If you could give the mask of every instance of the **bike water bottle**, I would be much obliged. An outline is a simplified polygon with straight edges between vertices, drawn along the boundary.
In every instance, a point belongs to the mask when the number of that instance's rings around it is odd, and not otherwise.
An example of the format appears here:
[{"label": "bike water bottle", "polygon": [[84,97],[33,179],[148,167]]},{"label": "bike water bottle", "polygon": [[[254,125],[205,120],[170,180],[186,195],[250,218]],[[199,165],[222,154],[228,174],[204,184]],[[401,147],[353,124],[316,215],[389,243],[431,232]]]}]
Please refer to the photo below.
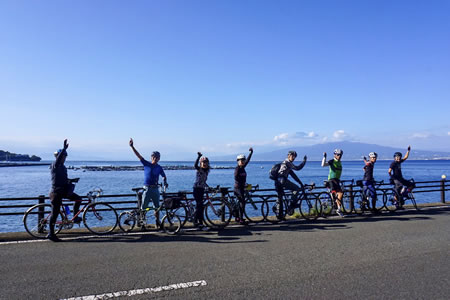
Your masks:
[{"label": "bike water bottle", "polygon": [[68,205],[63,206],[65,207],[65,211],[67,216],[69,216],[71,214],[70,209]]}]

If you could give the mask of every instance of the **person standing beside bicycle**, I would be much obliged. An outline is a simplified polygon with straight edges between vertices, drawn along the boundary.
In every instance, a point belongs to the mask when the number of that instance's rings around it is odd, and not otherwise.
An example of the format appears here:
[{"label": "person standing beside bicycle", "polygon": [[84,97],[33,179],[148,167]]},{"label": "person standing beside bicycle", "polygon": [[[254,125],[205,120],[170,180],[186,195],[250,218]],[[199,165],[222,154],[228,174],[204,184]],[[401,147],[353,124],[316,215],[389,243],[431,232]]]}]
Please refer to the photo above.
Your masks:
[{"label": "person standing beside bicycle", "polygon": [[[67,149],[69,145],[66,138],[63,143],[63,148],[56,151],[54,154],[56,158],[50,167],[52,184],[49,197],[51,202],[52,210],[50,219],[48,239],[55,242],[61,241],[55,234],[54,230],[57,218],[60,213],[63,198],[66,198],[75,201],[73,209],[74,216],[78,213],[82,199],[80,196],[73,192],[74,186],[72,182],[78,181],[74,179],[68,179],[67,170],[64,164],[67,156]],[[82,219],[77,216],[72,220],[76,223],[80,223]]]},{"label": "person standing beside bicycle", "polygon": [[204,206],[203,204],[204,200],[204,194],[205,190],[208,186],[206,182],[210,171],[209,159],[207,157],[203,156],[201,152],[198,152],[198,156],[195,162],[194,167],[197,171],[196,172],[196,177],[193,188],[193,195],[196,202],[196,208],[194,220],[194,227],[201,228],[204,226],[203,214]]},{"label": "person standing beside bicycle", "polygon": [[157,151],[152,152],[151,157],[151,162],[145,160],[135,148],[132,137],[130,139],[129,144],[133,151],[144,167],[144,178],[145,176],[144,189],[143,200],[141,209],[146,210],[151,199],[155,208],[155,215],[157,226],[159,225],[159,211],[156,210],[160,207],[160,195],[158,183],[159,177],[160,175],[163,179],[164,183],[163,183],[166,188],[168,187],[167,178],[162,167],[158,163],[160,159],[160,153]]},{"label": "person standing beside bicycle", "polygon": [[369,162],[364,156],[364,161],[365,165],[363,169],[364,169],[363,185],[364,192],[371,197],[372,201],[372,212],[374,213],[378,213],[378,210],[376,208],[377,197],[377,193],[375,187],[375,181],[373,175],[374,166],[377,160],[377,156],[378,156],[376,152],[372,152],[370,153],[369,154]]},{"label": "person standing beside bicycle", "polygon": [[344,152],[340,149],[334,149],[334,159],[327,161],[326,162],[327,154],[326,152],[323,153],[323,157],[321,165],[323,167],[329,167],[328,184],[330,185],[330,189],[337,194],[336,205],[337,203],[337,209],[336,213],[341,217],[343,217],[342,206],[343,192],[341,186],[340,179],[342,171],[342,166],[341,159]]},{"label": "person standing beside bicycle", "polygon": [[[281,163],[277,178],[275,181],[275,188],[278,195],[278,199],[279,219],[282,218],[283,206],[283,202],[282,198],[284,194],[284,190],[289,190],[293,193],[289,207],[287,209],[288,214],[291,215],[293,214],[298,201],[297,195],[300,191],[304,191],[304,185],[294,172],[294,170],[297,171],[301,170],[305,165],[307,160],[307,156],[305,155],[302,162],[296,167],[293,162],[294,162],[297,156],[297,151],[289,151],[286,159]],[[300,186],[296,185],[288,179],[289,174]]]},{"label": "person standing beside bicycle", "polygon": [[235,181],[234,188],[234,194],[239,201],[239,223],[242,225],[246,225],[249,223],[244,219],[245,199],[245,194],[246,182],[247,174],[245,168],[249,163],[253,153],[253,148],[249,148],[250,152],[247,159],[244,154],[237,155],[237,165],[235,169],[234,176]]},{"label": "person standing beside bicycle", "polygon": [[403,209],[403,194],[408,190],[412,190],[415,186],[415,184],[403,178],[401,167],[401,165],[405,160],[409,158],[410,151],[411,147],[408,145],[407,151],[404,157],[402,159],[402,153],[398,152],[395,152],[394,157],[394,161],[390,165],[388,172],[390,179],[391,183],[395,185],[396,192],[399,199],[396,199],[398,207],[397,209]]}]

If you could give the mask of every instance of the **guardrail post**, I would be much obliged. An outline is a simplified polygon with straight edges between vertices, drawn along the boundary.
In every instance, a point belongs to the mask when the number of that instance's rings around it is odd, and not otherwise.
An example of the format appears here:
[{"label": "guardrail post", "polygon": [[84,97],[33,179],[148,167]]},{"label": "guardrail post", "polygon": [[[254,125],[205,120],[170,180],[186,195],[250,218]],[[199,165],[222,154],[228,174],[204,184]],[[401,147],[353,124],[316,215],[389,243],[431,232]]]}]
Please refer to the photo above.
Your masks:
[{"label": "guardrail post", "polygon": [[[44,217],[44,212],[45,208],[46,207],[43,206],[39,207],[38,218],[38,224],[37,224],[39,229],[38,230],[41,234],[42,232],[44,228],[43,228],[40,226],[39,225]],[[38,200],[39,204],[44,204],[45,202],[45,197],[44,195],[40,195]]]},{"label": "guardrail post", "polygon": [[349,187],[350,199],[350,207],[351,211],[354,211],[354,200],[353,187],[353,183],[351,183]]},{"label": "guardrail post", "polygon": [[442,178],[441,181],[441,202],[443,203],[447,202],[445,200],[445,186],[446,178]]}]

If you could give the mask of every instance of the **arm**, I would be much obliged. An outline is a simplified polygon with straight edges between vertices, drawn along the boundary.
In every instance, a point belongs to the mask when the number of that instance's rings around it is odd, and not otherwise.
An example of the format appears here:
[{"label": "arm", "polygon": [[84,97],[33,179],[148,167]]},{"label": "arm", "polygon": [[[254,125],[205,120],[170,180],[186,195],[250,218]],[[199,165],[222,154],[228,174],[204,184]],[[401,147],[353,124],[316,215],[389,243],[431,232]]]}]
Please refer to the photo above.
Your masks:
[{"label": "arm", "polygon": [[244,166],[244,168],[247,166],[251,159],[253,152],[253,148],[250,148],[249,150],[250,152]]},{"label": "arm", "polygon": [[197,171],[198,170],[200,169],[199,165],[199,161],[202,155],[202,153],[198,152],[198,156],[195,162],[194,167]]},{"label": "arm", "polygon": [[131,137],[129,143],[129,144],[132,149],[134,153],[138,158],[139,160],[143,160],[143,158],[140,154],[134,147],[133,139]]},{"label": "arm", "polygon": [[67,139],[65,139],[63,143],[63,151],[60,152],[56,158],[55,163],[55,165],[60,165],[62,161],[63,157],[67,155],[67,153],[66,151],[69,145],[67,142]]},{"label": "arm", "polygon": [[305,165],[307,160],[307,156],[305,155],[303,160],[302,163],[301,163],[297,166],[293,165],[293,169],[297,171],[301,170]]},{"label": "arm", "polygon": [[393,169],[389,168],[388,171],[389,176],[393,176],[391,174],[392,170]]},{"label": "arm", "polygon": [[409,158],[410,151],[411,147],[409,145],[406,153],[403,159],[401,160],[404,161]]},{"label": "arm", "polygon": [[327,155],[324,151],[324,154],[321,165],[322,167],[326,167],[329,166],[328,162],[326,160]]},{"label": "arm", "polygon": [[291,170],[289,174],[294,180],[300,184],[302,184],[300,180],[296,174]]}]

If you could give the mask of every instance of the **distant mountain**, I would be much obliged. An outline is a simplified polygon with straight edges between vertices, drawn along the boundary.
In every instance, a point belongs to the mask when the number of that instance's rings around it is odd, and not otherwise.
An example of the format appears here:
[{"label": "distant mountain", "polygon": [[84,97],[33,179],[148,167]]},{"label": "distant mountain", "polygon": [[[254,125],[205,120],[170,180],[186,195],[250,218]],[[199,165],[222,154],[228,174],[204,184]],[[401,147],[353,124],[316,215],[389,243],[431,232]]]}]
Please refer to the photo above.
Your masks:
[{"label": "distant mountain", "polygon": [[33,155],[30,157],[29,155],[25,154],[21,154],[11,153],[7,151],[0,150],[0,161],[41,161],[41,158],[37,156]]},{"label": "distant mountain", "polygon": [[[309,160],[321,160],[325,151],[331,159],[333,156],[333,151],[337,148],[342,149],[344,153],[343,160],[360,160],[363,156],[367,157],[370,152],[377,152],[379,159],[392,159],[395,152],[400,152],[404,155],[408,149],[405,148],[398,148],[382,146],[374,144],[370,144],[354,142],[343,141],[341,142],[337,142],[320,144],[309,146],[297,147],[293,147],[261,153],[255,152],[253,156],[252,160],[267,161],[277,161],[282,160],[286,157],[288,150],[295,150],[298,154],[300,159],[302,159],[304,155],[307,155]],[[442,152],[419,150],[412,148],[409,159],[419,160],[438,159],[450,159],[450,152]],[[235,160],[236,155],[227,155],[229,156],[216,157],[217,160]]]}]

